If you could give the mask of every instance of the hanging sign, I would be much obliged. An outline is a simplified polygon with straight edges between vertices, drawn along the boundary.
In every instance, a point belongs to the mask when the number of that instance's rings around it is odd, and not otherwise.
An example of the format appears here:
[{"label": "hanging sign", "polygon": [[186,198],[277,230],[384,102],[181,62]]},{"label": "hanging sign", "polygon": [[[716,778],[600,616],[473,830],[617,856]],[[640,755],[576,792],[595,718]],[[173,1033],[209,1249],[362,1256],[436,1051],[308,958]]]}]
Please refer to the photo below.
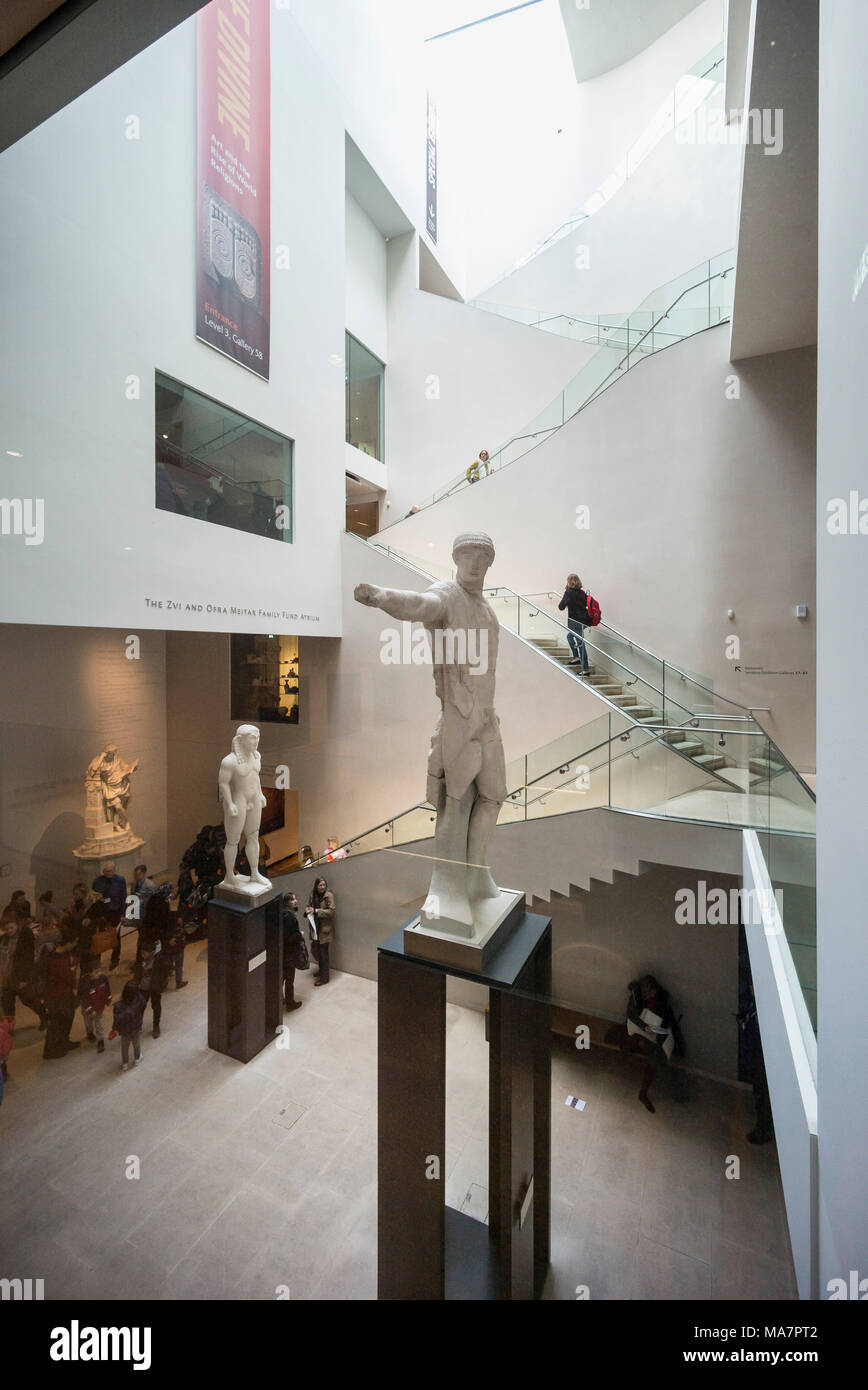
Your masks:
[{"label": "hanging sign", "polygon": [[270,69],[268,0],[214,0],[197,15],[197,243],[196,336],[268,380],[270,336]]}]

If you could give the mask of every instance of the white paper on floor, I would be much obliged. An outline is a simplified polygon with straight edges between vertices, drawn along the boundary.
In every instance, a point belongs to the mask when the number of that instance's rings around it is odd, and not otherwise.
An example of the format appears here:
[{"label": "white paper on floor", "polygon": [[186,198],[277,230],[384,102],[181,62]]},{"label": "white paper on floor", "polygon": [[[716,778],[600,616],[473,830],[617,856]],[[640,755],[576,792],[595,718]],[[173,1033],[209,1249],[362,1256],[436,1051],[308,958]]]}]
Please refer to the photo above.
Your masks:
[{"label": "white paper on floor", "polygon": [[565,1104],[573,1108],[583,1111],[586,1107],[586,1101],[570,1095],[566,1099]]}]

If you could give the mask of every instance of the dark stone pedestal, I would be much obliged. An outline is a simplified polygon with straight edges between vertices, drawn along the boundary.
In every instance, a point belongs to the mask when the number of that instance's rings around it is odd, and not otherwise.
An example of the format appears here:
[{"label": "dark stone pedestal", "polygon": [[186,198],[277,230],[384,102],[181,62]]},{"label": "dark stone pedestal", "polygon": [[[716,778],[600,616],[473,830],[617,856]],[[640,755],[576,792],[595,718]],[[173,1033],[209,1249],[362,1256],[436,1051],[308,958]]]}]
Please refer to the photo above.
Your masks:
[{"label": "dark stone pedestal", "polygon": [[[540,1297],[550,1260],[550,1017],[551,919],[528,913],[480,973],[414,958],[404,952],[404,927],[395,932],[379,949],[378,1254],[378,1297],[383,1300],[526,1300]],[[446,1082],[445,1014],[447,974],[476,981],[489,987],[489,1227],[444,1206]]]},{"label": "dark stone pedestal", "polygon": [[208,903],[208,1044],[210,1048],[246,1063],[275,1038],[282,1021],[282,950],[280,893],[276,889],[250,903],[214,897]]}]

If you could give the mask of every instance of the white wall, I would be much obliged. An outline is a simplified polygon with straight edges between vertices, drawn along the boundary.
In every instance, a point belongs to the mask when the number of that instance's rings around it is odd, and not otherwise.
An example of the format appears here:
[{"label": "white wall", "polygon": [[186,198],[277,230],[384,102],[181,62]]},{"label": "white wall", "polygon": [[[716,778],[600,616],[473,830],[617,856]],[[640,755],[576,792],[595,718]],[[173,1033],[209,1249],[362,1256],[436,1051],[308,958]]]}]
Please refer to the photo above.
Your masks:
[{"label": "white wall", "polygon": [[471,464],[481,448],[493,452],[544,408],[596,350],[416,288],[417,238],[408,233],[389,242],[389,361],[386,390],[386,445],[389,470],[389,506],[381,521],[385,525],[401,516]]},{"label": "white wall", "polygon": [[[194,339],[195,153],[195,21],[180,26],[1,156],[4,365],[0,380],[3,448],[21,451],[21,459],[4,458],[3,495],[46,499],[45,541],[25,549],[22,538],[0,540],[0,616],[8,621],[172,628],[271,630],[270,610],[311,616],[281,620],[288,631],[339,631],[337,572],[344,503],[344,386],[342,370],[329,362],[330,354],[344,355],[344,128],[339,110],[289,12],[272,9],[272,243],[290,248],[290,268],[272,271],[272,379],[267,383]],[[288,546],[154,509],[153,380],[156,367],[295,440],[296,541]],[[185,602],[264,609],[267,616],[183,611]],[[141,399],[128,399],[124,385],[132,374],[141,380]],[[140,118],[141,139],[124,138],[129,115]]]},{"label": "white wall", "polygon": [[383,362],[388,361],[387,266],[387,245],[385,239],[353,197],[346,193],[346,327],[349,332]]},{"label": "white wall", "polygon": [[[576,570],[601,603],[604,621],[671,662],[711,678],[715,689],[741,703],[773,708],[760,718],[800,771],[814,767],[814,354],[809,348],[739,363],[740,399],[726,398],[728,329],[725,324],[646,359],[549,439],[514,464],[383,532],[382,540],[409,554],[447,563],[453,537],[461,530],[480,527],[492,534],[498,553],[489,580],[529,595],[560,586],[568,572]],[[762,667],[771,674],[736,672],[724,649],[731,634],[741,638],[741,666]],[[576,507],[590,507],[590,529],[576,531]],[[808,604],[808,620],[796,620],[795,604]]]},{"label": "white wall", "polygon": [[818,1008],[820,1187],[820,1297],[827,1297],[827,1283],[855,1271],[868,1278],[868,1204],[865,1200],[864,1166],[868,1145],[868,1033],[864,1021],[864,1003],[868,989],[868,937],[864,913],[865,787],[868,780],[868,734],[865,723],[865,692],[868,681],[868,536],[829,534],[827,504],[856,490],[863,500],[868,492],[865,461],[866,414],[865,363],[868,358],[868,282],[853,296],[868,241],[868,181],[853,172],[863,168],[868,132],[868,86],[864,78],[864,55],[868,47],[868,7],[825,3],[820,6],[820,159],[818,404],[818,604],[824,617],[818,632]]},{"label": "white wall", "polygon": [[[707,0],[636,57],[590,81],[577,83],[558,7],[537,5],[428,46],[433,86],[439,94],[443,125],[460,129],[459,171],[464,185],[467,256],[467,295],[475,298],[568,218],[575,216],[615,170],[641,136],[680,77],[721,39],[723,26],[722,0]],[[632,219],[631,198],[623,191],[616,195],[621,222]],[[596,308],[615,309],[615,302],[600,301]],[[655,212],[665,215],[662,195]]]},{"label": "white wall", "polygon": [[85,840],[85,772],[91,760],[111,741],[125,761],[141,760],[132,778],[128,814],[132,830],[145,841],[140,848],[117,859],[118,871],[131,881],[133,864],[144,861],[153,873],[166,869],[166,742],[165,639],[162,633],[142,632],[139,659],[127,659],[126,630],[4,625],[0,629],[0,860],[11,871],[3,879],[2,906],[15,888],[24,888],[32,904],[47,888],[55,891],[55,901],[65,904],[73,883],[83,877],[89,882],[100,872],[98,864],[75,860],[72,852]]},{"label": "white wall", "polygon": [[[353,589],[361,580],[411,590],[427,587],[427,581],[347,534],[342,540],[343,639],[300,639],[300,713],[298,726],[261,726],[263,766],[271,771],[278,762],[290,765],[291,786],[299,792],[299,827],[301,840],[322,851],[331,832],[349,840],[425,799],[428,746],[439,712],[430,665],[385,665],[380,661],[382,629],[396,627],[394,619],[353,602]],[[170,857],[184,849],[200,826],[216,818],[214,775],[235,728],[229,717],[228,639],[220,636],[176,634],[168,646],[168,698],[170,715],[169,822]],[[498,664],[496,707],[500,716],[507,761],[563,735],[598,714],[598,702],[562,672],[510,634],[503,631]]]},{"label": "white wall", "polygon": [[[332,103],[341,110],[346,130],[415,228],[425,228],[426,168],[426,78],[423,39],[430,30],[429,8],[396,0],[292,0],[292,15],[316,52],[321,84],[329,87]],[[452,145],[463,133],[441,130],[438,152],[439,171],[437,257],[450,279],[462,289],[464,282],[464,222],[463,189],[456,174],[457,154]]]},{"label": "white wall", "polygon": [[[647,295],[711,257],[736,246],[740,152],[739,145],[688,143],[678,131],[670,132],[605,206],[518,270],[485,290],[481,297],[487,301],[565,314],[628,313],[637,308]],[[709,99],[708,111],[722,110],[725,98],[722,93]]]}]

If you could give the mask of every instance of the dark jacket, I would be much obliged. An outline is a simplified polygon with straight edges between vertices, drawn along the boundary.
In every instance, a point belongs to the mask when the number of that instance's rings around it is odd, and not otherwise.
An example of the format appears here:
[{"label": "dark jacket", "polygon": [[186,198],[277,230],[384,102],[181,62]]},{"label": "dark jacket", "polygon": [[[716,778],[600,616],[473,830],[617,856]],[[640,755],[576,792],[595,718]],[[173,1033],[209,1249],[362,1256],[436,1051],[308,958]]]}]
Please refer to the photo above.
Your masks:
[{"label": "dark jacket", "polygon": [[101,874],[93,882],[92,887],[103,899],[111,912],[123,915],[125,911],[127,892],[126,880],[118,874],[105,876]]},{"label": "dark jacket", "polygon": [[305,970],[309,968],[309,958],[307,948],[300,929],[296,913],[289,909],[283,908],[282,913],[283,956],[284,970],[295,969]]},{"label": "dark jacket", "polygon": [[30,983],[33,975],[35,960],[35,937],[32,928],[23,923],[19,928],[12,959],[10,982],[17,986],[20,982]]},{"label": "dark jacket", "polygon": [[160,993],[167,987],[167,962],[162,951],[158,951],[151,964],[150,968],[146,968],[145,962],[141,958],[137,960],[132,977],[137,986],[145,995],[155,992]]},{"label": "dark jacket", "polygon": [[[638,981],[632,981],[629,986],[629,997],[626,1017],[636,1024],[641,1024],[641,1013],[647,1009],[661,1018],[663,1027],[669,1029],[672,1034],[675,1052],[680,1056],[684,1055],[685,1047],[679,1019],[674,1012],[668,991],[659,985],[656,994],[647,999],[643,999]],[[655,1043],[648,1042],[648,1046],[663,1057],[662,1046],[665,1039],[661,1034]]]},{"label": "dark jacket", "polygon": [[583,589],[567,588],[558,606],[559,611],[567,610],[568,618],[586,625],[590,625],[587,609],[587,592]]},{"label": "dark jacket", "polygon": [[122,1036],[132,1036],[141,1030],[144,1011],[147,1001],[146,995],[138,993],[133,1001],[127,1002],[122,999],[115,1003],[113,1014],[113,1026],[115,1031]]}]

